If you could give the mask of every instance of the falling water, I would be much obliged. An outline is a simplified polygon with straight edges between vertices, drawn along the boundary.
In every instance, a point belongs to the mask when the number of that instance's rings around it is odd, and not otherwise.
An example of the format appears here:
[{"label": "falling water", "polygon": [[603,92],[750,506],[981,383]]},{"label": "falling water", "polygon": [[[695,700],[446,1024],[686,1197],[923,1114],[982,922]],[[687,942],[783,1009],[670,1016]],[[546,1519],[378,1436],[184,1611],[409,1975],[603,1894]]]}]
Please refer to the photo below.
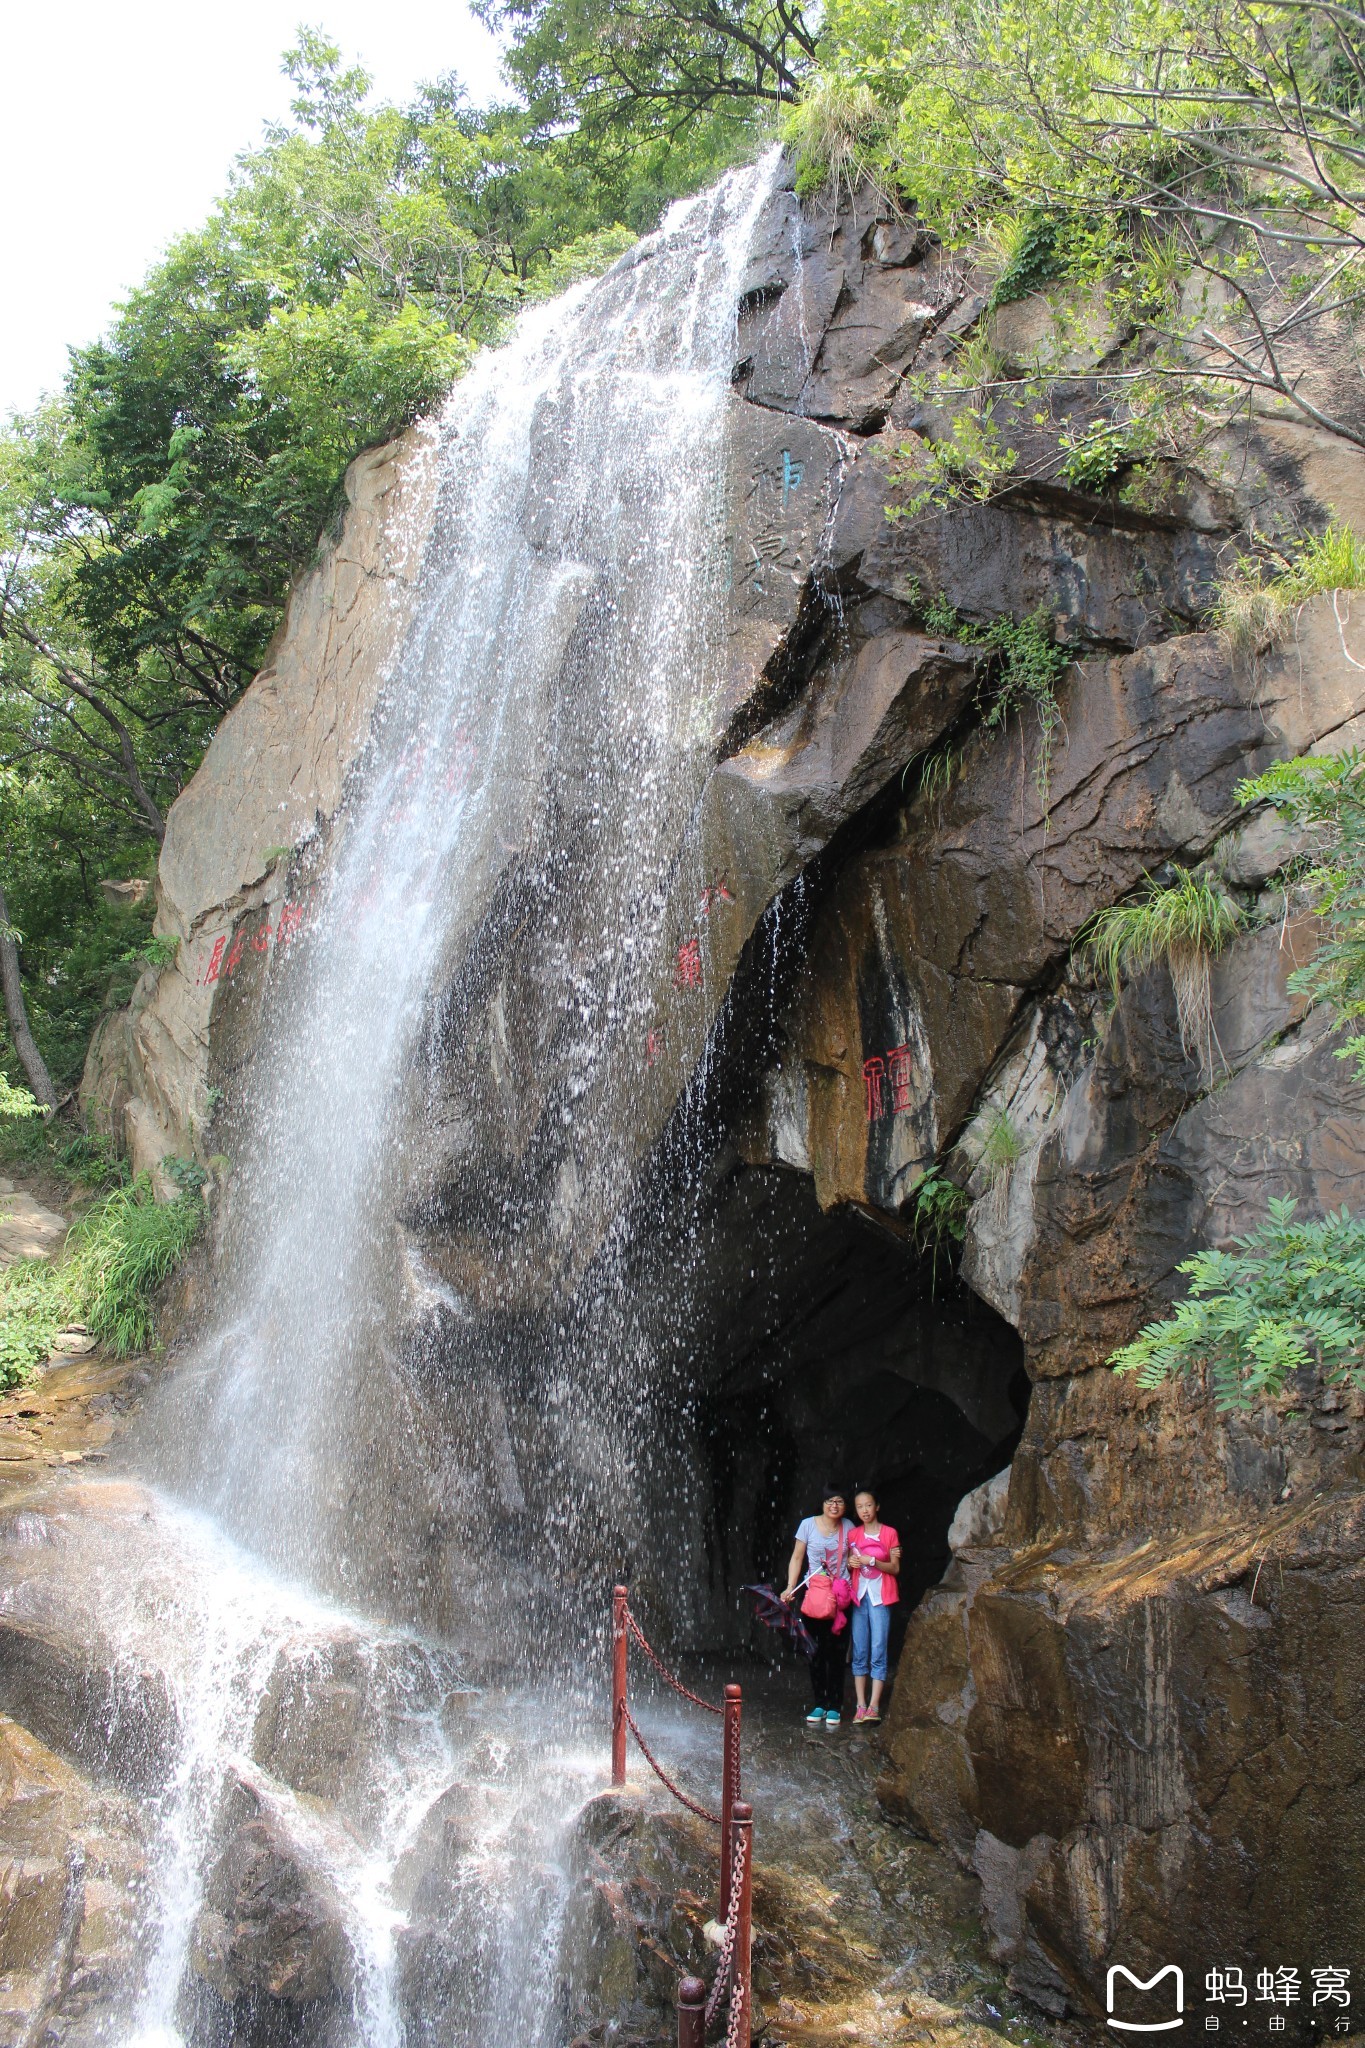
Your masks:
[{"label": "falling water", "polygon": [[[344,2041],[385,2048],[423,2041],[530,2044],[549,2039],[564,1827],[601,1769],[570,1692],[548,1719],[525,1634],[537,1580],[592,1546],[604,1501],[631,1479],[630,1404],[648,1404],[647,1371],[600,1285],[589,1322],[519,1356],[530,1442],[497,1389],[507,1364],[458,1284],[434,1269],[412,1217],[413,1158],[450,1134],[436,1076],[489,920],[521,914],[559,991],[532,1127],[564,1140],[520,1213],[472,1146],[460,1198],[514,1262],[523,1233],[549,1264],[576,1229],[604,1235],[630,1175],[592,1111],[604,1071],[632,1086],[676,853],[712,754],[725,600],[726,435],[736,314],[747,249],[774,173],[769,161],[683,206],[606,278],[526,317],[508,347],[485,356],[455,390],[431,443],[440,486],[414,614],[318,875],[308,927],[291,945],[237,1118],[236,1176],[212,1327],[150,1416],[137,1455],[155,1487],[155,1540],[171,1592],[137,1594],[128,1631],[172,1630],[179,1761],[160,1801],[142,2005],[124,2040],[139,2047],[213,2038],[188,1989],[230,1798],[284,1830],[340,1907],[347,1949]],[[447,2030],[428,2035],[403,1970],[412,1936],[399,1872],[449,1788],[458,1789],[460,1852],[440,1894],[458,1989],[441,1993]],[[264,1736],[312,1672],[350,1701],[371,1732],[337,1811],[320,1818],[305,1767],[260,1763]],[[466,1672],[510,1658],[517,1687],[451,1711],[452,1665],[413,1625],[436,1621]],[[427,1329],[435,1386],[412,1392],[413,1332]],[[552,1523],[531,1512],[532,1465],[560,1491]],[[441,1546],[450,1514],[462,1540]]]}]

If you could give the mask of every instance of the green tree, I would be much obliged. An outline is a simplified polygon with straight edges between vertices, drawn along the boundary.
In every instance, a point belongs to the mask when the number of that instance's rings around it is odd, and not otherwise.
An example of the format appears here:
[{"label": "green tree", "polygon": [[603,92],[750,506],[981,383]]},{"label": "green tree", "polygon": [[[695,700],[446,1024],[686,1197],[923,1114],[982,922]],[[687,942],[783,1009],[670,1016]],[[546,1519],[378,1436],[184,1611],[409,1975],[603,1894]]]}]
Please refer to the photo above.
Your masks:
[{"label": "green tree", "polygon": [[[997,304],[1064,278],[1088,280],[1108,293],[1115,328],[1136,327],[1137,342],[1103,374],[1115,402],[1142,410],[1164,386],[1220,421],[1233,406],[1268,403],[1365,447],[1365,419],[1307,374],[1325,343],[1356,353],[1355,319],[1365,294],[1365,15],[1334,0],[1045,0],[831,0],[821,43],[821,79],[795,129],[816,172],[854,120],[857,160],[911,200],[948,241],[972,244],[994,262]],[[976,390],[975,409],[990,413],[990,396]]]},{"label": "green tree", "polygon": [[[473,111],[452,79],[422,89],[407,109],[371,104],[368,79],[319,36],[305,33],[285,64],[296,88],[291,119],[238,161],[226,193],[202,228],[182,238],[123,304],[105,340],[73,353],[64,393],[0,435],[0,766],[1,866],[34,1033],[62,1086],[111,977],[122,987],[128,951],[146,934],[100,900],[99,876],[146,872],[172,804],[222,718],[257,671],[290,589],[336,512],[347,463],[437,404],[478,345],[497,340],[525,300],[608,263],[634,238],[617,214],[625,167],[618,155],[608,177],[512,107]],[[662,198],[670,169],[656,164],[645,183]]]},{"label": "green tree", "polygon": [[525,96],[538,132],[567,131],[578,138],[573,160],[590,159],[621,188],[628,220],[649,186],[667,176],[677,190],[694,186],[733,161],[775,111],[794,102],[816,59],[816,11],[793,0],[476,0],[476,13],[511,37],[506,69]]}]

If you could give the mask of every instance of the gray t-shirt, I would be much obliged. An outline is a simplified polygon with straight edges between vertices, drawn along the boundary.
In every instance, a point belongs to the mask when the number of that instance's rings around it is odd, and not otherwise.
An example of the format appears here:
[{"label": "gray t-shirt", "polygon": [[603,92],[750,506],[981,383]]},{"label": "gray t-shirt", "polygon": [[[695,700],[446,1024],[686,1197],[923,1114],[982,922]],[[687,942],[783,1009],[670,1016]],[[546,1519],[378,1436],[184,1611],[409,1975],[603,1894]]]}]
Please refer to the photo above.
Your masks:
[{"label": "gray t-shirt", "polygon": [[[827,1572],[832,1575],[837,1572],[840,1537],[838,1532],[828,1536],[818,1527],[817,1517],[808,1517],[799,1524],[795,1539],[806,1544],[806,1569],[811,1572]],[[856,1525],[846,1516],[841,1525],[844,1536],[843,1547],[846,1572],[848,1552]]]}]

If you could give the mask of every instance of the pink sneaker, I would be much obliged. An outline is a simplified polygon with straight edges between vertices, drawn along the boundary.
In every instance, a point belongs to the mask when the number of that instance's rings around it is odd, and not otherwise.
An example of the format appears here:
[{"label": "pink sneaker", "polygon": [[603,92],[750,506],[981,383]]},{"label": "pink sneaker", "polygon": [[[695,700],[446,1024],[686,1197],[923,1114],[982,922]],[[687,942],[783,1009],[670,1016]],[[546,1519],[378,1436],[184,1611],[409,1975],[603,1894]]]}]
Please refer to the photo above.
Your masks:
[{"label": "pink sneaker", "polygon": [[869,1711],[865,1708],[859,1707],[856,1711],[854,1717],[855,1725],[871,1718]]}]

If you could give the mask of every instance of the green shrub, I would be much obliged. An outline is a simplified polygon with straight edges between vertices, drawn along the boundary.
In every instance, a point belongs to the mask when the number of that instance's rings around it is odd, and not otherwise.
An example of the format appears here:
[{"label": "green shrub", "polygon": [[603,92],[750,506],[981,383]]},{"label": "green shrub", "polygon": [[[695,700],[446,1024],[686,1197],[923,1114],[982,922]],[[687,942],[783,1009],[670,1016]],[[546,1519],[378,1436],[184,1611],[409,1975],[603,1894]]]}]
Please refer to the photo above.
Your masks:
[{"label": "green shrub", "polygon": [[1023,300],[1066,273],[1067,264],[1062,244],[1065,221],[1051,211],[1035,210],[1007,226],[1008,240],[1005,264],[991,292],[989,306],[993,308]]},{"label": "green shrub", "polygon": [[1190,1292],[1169,1318],[1152,1323],[1110,1360],[1116,1372],[1136,1374],[1140,1387],[1152,1388],[1203,1365],[1209,1372],[1217,1405],[1224,1410],[1247,1407],[1280,1394],[1290,1374],[1306,1366],[1321,1365],[1329,1383],[1365,1387],[1365,1217],[1353,1217],[1344,1209],[1317,1222],[1295,1224],[1293,1200],[1271,1201],[1266,1223],[1237,1241],[1234,1252],[1205,1251],[1181,1263],[1178,1271],[1190,1277]]},{"label": "green shrub", "polygon": [[1122,471],[1140,461],[1151,452],[1153,436],[1149,427],[1125,420],[1100,419],[1093,422],[1078,436],[1063,435],[1061,443],[1064,453],[1060,474],[1063,480],[1078,490],[1097,494],[1109,488]]},{"label": "green shrub", "polygon": [[1147,877],[1144,894],[1131,903],[1117,905],[1100,912],[1078,936],[1077,952],[1087,969],[1108,984],[1116,999],[1123,985],[1160,961],[1168,967],[1174,988],[1181,1041],[1187,1055],[1199,1061],[1202,1075],[1211,1082],[1213,1062],[1213,1035],[1210,978],[1210,960],[1224,949],[1245,921],[1240,907],[1205,878],[1178,868],[1174,882],[1164,886]]},{"label": "green shrub", "polygon": [[13,1085],[0,1071],[0,1119],[6,1118],[27,1119],[40,1116],[42,1112],[39,1104],[27,1089]]},{"label": "green shrub", "polygon": [[0,1392],[21,1384],[50,1357],[57,1336],[71,1319],[66,1279],[49,1259],[22,1259],[0,1270]]},{"label": "green shrub", "polygon": [[128,1179],[128,1167],[109,1139],[80,1130],[63,1118],[31,1120],[30,1113],[0,1110],[0,1164],[44,1172],[75,1187],[97,1192],[120,1184]]},{"label": "green shrub", "polygon": [[917,1185],[911,1220],[912,1235],[917,1249],[931,1259],[931,1288],[936,1285],[940,1257],[944,1258],[951,1268],[956,1249],[963,1243],[970,1200],[967,1191],[954,1183],[936,1166],[930,1168]]},{"label": "green shrub", "polygon": [[1046,611],[1042,608],[1020,621],[1004,614],[982,627],[964,619],[941,592],[927,602],[923,615],[928,631],[979,649],[983,655],[987,679],[987,700],[982,721],[985,730],[1001,729],[1012,715],[1033,709],[1041,739],[1036,781],[1045,812],[1049,802],[1051,762],[1061,718],[1056,691],[1071,658],[1052,638]]},{"label": "green shrub", "polygon": [[207,1213],[197,1191],[181,1193],[169,1203],[156,1203],[149,1176],[143,1175],[103,1196],[70,1231],[64,1252],[55,1261],[30,1259],[0,1270],[0,1390],[20,1383],[48,1359],[59,1331],[76,1322],[120,1356],[149,1345],[153,1335],[153,1297],[158,1286],[165,1280],[201,1231]]},{"label": "green shrub", "polygon": [[180,1194],[168,1204],[155,1201],[149,1176],[140,1173],[130,1184],[103,1197],[73,1229],[69,1251],[85,1325],[90,1333],[121,1356],[150,1344],[153,1333],[152,1297],[198,1236],[207,1213],[197,1195]]}]

